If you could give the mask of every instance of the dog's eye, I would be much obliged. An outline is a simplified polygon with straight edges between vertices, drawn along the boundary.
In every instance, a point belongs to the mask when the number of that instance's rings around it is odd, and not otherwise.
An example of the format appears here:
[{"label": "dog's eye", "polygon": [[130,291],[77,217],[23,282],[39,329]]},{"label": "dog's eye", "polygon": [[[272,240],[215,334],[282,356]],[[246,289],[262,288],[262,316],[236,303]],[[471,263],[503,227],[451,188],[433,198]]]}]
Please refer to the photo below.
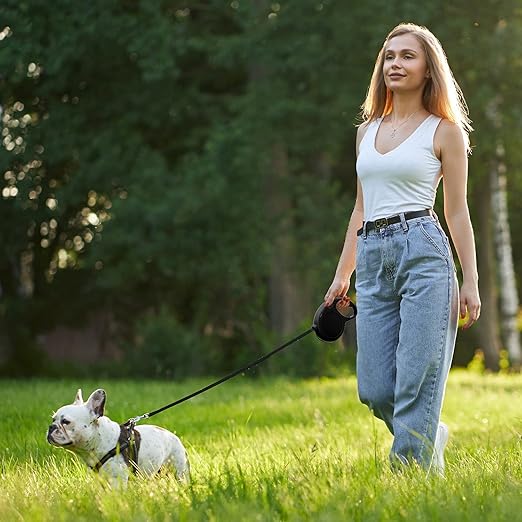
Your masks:
[{"label": "dog's eye", "polygon": [[61,424],[65,425],[69,425],[70,423],[71,422],[65,419],[62,419],[61,422]]}]

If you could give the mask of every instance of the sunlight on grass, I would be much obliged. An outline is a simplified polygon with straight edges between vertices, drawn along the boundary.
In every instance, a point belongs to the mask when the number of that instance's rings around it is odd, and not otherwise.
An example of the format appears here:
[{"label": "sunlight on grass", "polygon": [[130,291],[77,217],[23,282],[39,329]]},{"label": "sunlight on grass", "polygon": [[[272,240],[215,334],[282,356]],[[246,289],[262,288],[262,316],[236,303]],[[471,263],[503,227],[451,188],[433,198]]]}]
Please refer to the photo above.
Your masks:
[{"label": "sunlight on grass", "polygon": [[[0,520],[268,520],[469,520],[514,521],[520,513],[520,494],[522,483],[522,376],[478,376],[461,371],[451,374],[443,415],[452,432],[447,452],[447,478],[429,477],[420,468],[393,475],[386,460],[391,438],[382,424],[374,420],[365,407],[357,402],[355,377],[301,381],[282,379],[253,380],[239,379],[158,416],[154,422],[178,433],[189,451],[193,473],[191,486],[181,486],[171,477],[165,476],[149,481],[135,478],[126,491],[112,491],[70,453],[48,446],[44,436],[53,409],[72,400],[78,384],[64,381],[0,382],[4,406],[2,429],[0,512]],[[108,415],[119,422],[181,396],[201,385],[200,380],[180,383],[112,381],[80,383],[86,393],[101,385],[108,391]]]}]

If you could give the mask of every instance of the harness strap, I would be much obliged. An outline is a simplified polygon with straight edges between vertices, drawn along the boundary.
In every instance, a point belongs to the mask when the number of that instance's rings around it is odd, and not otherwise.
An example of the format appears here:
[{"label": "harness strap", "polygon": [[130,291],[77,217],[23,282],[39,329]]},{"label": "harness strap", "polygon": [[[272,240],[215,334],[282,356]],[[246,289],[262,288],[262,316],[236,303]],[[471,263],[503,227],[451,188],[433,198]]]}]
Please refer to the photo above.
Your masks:
[{"label": "harness strap", "polygon": [[125,423],[120,425],[120,435],[116,446],[106,454],[92,467],[93,471],[98,472],[105,463],[116,455],[122,455],[126,464],[131,468],[133,473],[135,474],[137,470],[138,453],[141,441],[141,437],[139,433],[134,427],[134,423],[128,421]]}]

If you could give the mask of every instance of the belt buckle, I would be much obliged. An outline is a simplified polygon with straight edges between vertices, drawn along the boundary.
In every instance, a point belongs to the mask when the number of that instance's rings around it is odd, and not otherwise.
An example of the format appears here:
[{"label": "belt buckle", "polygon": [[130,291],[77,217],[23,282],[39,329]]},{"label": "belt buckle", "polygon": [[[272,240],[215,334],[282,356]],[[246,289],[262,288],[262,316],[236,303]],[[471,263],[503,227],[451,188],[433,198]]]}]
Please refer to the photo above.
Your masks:
[{"label": "belt buckle", "polygon": [[388,219],[386,218],[381,218],[374,221],[374,223],[375,229],[380,230],[380,229],[385,227],[388,226]]}]

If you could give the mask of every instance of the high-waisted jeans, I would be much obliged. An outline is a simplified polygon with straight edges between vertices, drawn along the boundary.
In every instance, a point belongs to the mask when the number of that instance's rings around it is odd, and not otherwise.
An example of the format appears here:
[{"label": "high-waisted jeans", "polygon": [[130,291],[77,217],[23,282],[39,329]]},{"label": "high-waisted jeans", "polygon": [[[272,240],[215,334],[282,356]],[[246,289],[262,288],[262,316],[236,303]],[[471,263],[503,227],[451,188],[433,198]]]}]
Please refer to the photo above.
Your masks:
[{"label": "high-waisted jeans", "polygon": [[357,242],[356,287],[358,312],[357,321],[357,372],[359,397],[387,426],[394,438],[390,456],[392,463],[415,461],[424,467],[430,467],[447,378],[453,356],[458,320],[458,288],[452,255],[448,240],[436,217],[430,216],[405,220],[402,213],[401,222],[376,230],[367,231],[365,227]]}]

